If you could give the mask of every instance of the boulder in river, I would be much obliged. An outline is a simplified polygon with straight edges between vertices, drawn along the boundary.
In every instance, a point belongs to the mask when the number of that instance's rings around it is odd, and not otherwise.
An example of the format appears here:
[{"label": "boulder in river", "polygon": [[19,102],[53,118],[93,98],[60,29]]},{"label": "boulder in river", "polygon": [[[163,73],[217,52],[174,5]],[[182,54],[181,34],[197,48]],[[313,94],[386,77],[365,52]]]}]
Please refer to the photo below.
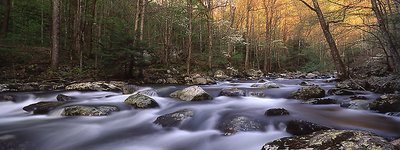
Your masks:
[{"label": "boulder in river", "polygon": [[260,83],[251,85],[251,87],[259,88],[268,89],[275,88],[279,88],[281,87],[277,84],[272,82],[265,82],[267,83],[258,84]]},{"label": "boulder in river", "polygon": [[368,110],[369,108],[369,106],[370,102],[366,100],[352,100],[350,101],[345,101],[340,104],[340,106],[345,108],[357,110]]},{"label": "boulder in river", "polygon": [[298,85],[303,86],[315,86],[315,84],[305,81],[303,81]]},{"label": "boulder in river", "polygon": [[272,109],[268,109],[265,113],[264,115],[267,116],[285,116],[290,114],[286,109],[282,108],[274,108]]},{"label": "boulder in river", "polygon": [[193,117],[194,113],[193,111],[188,109],[183,109],[185,110],[181,110],[171,113],[167,114],[157,117],[157,119],[152,123],[157,124],[158,124],[162,126],[163,127],[176,127],[180,125],[182,121],[183,121],[192,117]]},{"label": "boulder in river", "polygon": [[57,95],[56,100],[57,98],[57,101],[65,102],[70,101],[74,98],[73,97],[62,94],[58,94],[60,95]]},{"label": "boulder in river", "polygon": [[244,96],[246,95],[245,91],[237,88],[224,88],[226,89],[222,89],[222,90],[219,94],[219,96]]},{"label": "boulder in river", "polygon": [[317,98],[309,100],[308,100],[302,103],[306,104],[319,105],[332,104],[336,104],[337,102],[337,100],[329,98]]},{"label": "boulder in river", "polygon": [[324,90],[318,86],[311,86],[309,87],[304,87],[294,92],[293,91],[292,97],[296,99],[307,100],[313,98],[321,98],[325,96],[325,90]]},{"label": "boulder in river", "polygon": [[33,112],[33,114],[46,114],[55,109],[65,104],[65,102],[53,101],[47,101],[45,102],[40,102],[23,107],[23,111],[24,110],[28,112]]},{"label": "boulder in river", "polygon": [[131,94],[141,89],[139,88],[141,87],[134,85],[124,85],[122,89],[122,93],[125,94]]},{"label": "boulder in river", "polygon": [[337,149],[366,150],[378,150],[376,149],[385,150],[396,150],[397,148],[392,144],[387,141],[381,137],[376,136],[370,133],[361,131],[343,130],[327,130],[313,133],[308,135],[300,136],[288,137],[276,140],[266,144],[262,148],[262,150],[267,150],[290,149],[316,149],[320,150],[327,149]]},{"label": "boulder in river", "polygon": [[209,94],[200,87],[198,86],[192,86],[185,88],[186,89],[176,91],[170,94],[170,97],[180,99],[178,100],[189,101],[198,101],[207,100],[211,100],[212,98]]},{"label": "boulder in river", "polygon": [[400,110],[400,95],[398,94],[386,94],[388,95],[383,95],[381,96],[376,100],[369,105],[369,106],[371,110],[375,110],[379,112],[385,113],[386,112],[399,112]]},{"label": "boulder in river", "polygon": [[104,82],[86,82],[84,83],[76,83],[68,85],[65,89],[68,90],[87,91],[110,91],[119,90],[121,89],[112,84]]},{"label": "boulder in river", "polygon": [[317,131],[326,130],[330,129],[330,128],[313,123],[301,120],[292,120],[287,123],[287,126],[286,131],[291,134],[296,135],[304,135],[312,133]]},{"label": "boulder in river", "polygon": [[63,112],[62,115],[67,116],[105,116],[111,114],[112,112],[119,111],[119,109],[115,106],[67,106],[69,107],[65,107]]},{"label": "boulder in river", "polygon": [[15,135],[9,134],[3,134],[5,135],[0,135],[0,150],[24,150],[31,149],[33,145],[33,143],[29,142],[30,141],[19,137]]},{"label": "boulder in river", "polygon": [[238,132],[243,132],[260,131],[264,131],[265,129],[262,123],[257,120],[244,116],[230,116],[232,117],[223,118],[224,120],[220,123],[218,124],[217,128],[227,136],[234,134]]},{"label": "boulder in river", "polygon": [[133,106],[134,108],[143,109],[151,108],[155,108],[159,107],[159,104],[152,98],[146,95],[139,93],[132,95],[127,98],[124,102],[125,104]]}]

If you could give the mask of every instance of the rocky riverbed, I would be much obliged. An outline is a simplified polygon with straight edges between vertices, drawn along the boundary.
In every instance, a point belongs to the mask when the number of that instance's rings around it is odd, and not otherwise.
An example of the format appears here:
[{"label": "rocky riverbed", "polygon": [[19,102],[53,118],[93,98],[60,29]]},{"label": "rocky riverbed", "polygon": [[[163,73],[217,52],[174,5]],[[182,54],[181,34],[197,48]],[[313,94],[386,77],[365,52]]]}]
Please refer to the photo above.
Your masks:
[{"label": "rocky riverbed", "polygon": [[292,149],[312,148],[316,149],[335,148],[347,148],[357,145],[361,149],[399,149],[400,127],[400,96],[396,94],[379,94],[363,90],[337,87],[333,78],[325,77],[309,74],[303,77],[291,75],[279,75],[279,77],[259,79],[257,72],[252,72],[255,77],[248,78],[258,80],[239,80],[231,79],[224,81],[218,80],[229,77],[221,73],[213,77],[213,84],[204,84],[192,83],[198,79],[191,79],[189,85],[154,85],[140,86],[132,85],[122,82],[92,82],[67,84],[58,90],[44,91],[18,90],[28,92],[13,92],[10,87],[4,86],[0,96],[0,149],[64,150],[75,149],[129,149],[152,150],[210,150],[225,149],[229,150]]}]

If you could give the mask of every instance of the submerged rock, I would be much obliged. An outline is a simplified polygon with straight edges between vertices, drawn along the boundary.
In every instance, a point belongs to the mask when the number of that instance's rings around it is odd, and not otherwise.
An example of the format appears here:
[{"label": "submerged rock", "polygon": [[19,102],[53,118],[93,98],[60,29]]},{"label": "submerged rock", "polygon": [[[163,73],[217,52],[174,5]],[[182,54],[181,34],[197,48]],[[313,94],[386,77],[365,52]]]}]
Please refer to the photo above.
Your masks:
[{"label": "submerged rock", "polygon": [[56,98],[58,102],[59,101],[64,102],[70,101],[74,98],[63,94],[59,94],[59,96],[58,94]]},{"label": "submerged rock", "polygon": [[207,100],[211,100],[212,98],[209,94],[200,87],[198,86],[191,86],[191,87],[184,88],[186,89],[176,91],[170,94],[170,97],[180,99],[178,100],[189,101],[198,101]]},{"label": "submerged rock", "polygon": [[396,112],[400,111],[400,95],[398,94],[389,94],[387,95],[383,95],[381,96],[376,100],[369,105],[369,106],[371,110],[375,110],[379,112],[385,113],[386,112]]},{"label": "submerged rock", "polygon": [[318,86],[312,86],[310,87],[304,87],[296,91],[292,94],[292,97],[296,99],[307,100],[313,98],[321,98],[325,96],[325,90],[324,90]]},{"label": "submerged rock", "polygon": [[258,97],[262,97],[260,98],[265,97],[266,97],[266,94],[262,91],[249,91],[249,95],[251,96]]},{"label": "submerged rock", "polygon": [[33,112],[33,114],[46,114],[55,109],[65,104],[65,102],[52,101],[50,102],[40,102],[23,107],[23,111],[24,110],[28,112]]},{"label": "submerged rock", "polygon": [[372,150],[378,150],[376,149],[385,150],[396,150],[396,147],[392,144],[388,142],[384,139],[367,132],[347,130],[328,130],[326,131],[320,131],[309,135],[289,137],[284,138],[276,140],[270,143],[265,144],[262,148],[262,150],[267,150],[290,149],[316,149],[320,150],[327,149],[341,149]]},{"label": "submerged rock", "polygon": [[244,96],[246,95],[245,91],[237,88],[224,88],[226,89],[222,89],[222,90],[219,94],[219,96]]},{"label": "submerged rock", "polygon": [[369,108],[369,106],[370,102],[365,100],[350,100],[352,101],[343,102],[339,105],[342,107],[350,109],[359,110],[368,110]]},{"label": "submerged rock", "polygon": [[158,96],[158,94],[156,90],[152,89],[146,89],[148,90],[139,91],[138,93],[149,96]]},{"label": "submerged rock", "polygon": [[307,104],[317,105],[332,104],[336,104],[337,102],[337,100],[329,98],[317,98],[309,100],[308,100],[302,103]]},{"label": "submerged rock", "polygon": [[328,90],[328,94],[331,95],[356,95],[357,93],[358,92],[349,91],[351,90],[339,89],[336,88]]},{"label": "submerged rock", "polygon": [[369,99],[365,96],[358,95],[354,95],[350,97],[352,100],[367,100]]},{"label": "submerged rock", "polygon": [[151,108],[155,108],[159,107],[159,104],[152,98],[146,95],[139,93],[137,93],[137,94],[129,96],[124,102],[125,104],[133,106],[135,108],[142,109]]},{"label": "submerged rock", "polygon": [[254,84],[250,86],[252,87],[259,88],[268,89],[275,88],[279,88],[281,87],[277,84],[272,82],[268,82],[260,84]]},{"label": "submerged rock", "polygon": [[227,136],[234,134],[238,132],[243,132],[260,131],[264,131],[265,129],[261,122],[258,121],[254,119],[244,116],[230,116],[232,117],[224,118],[224,121],[218,124],[217,128]]},{"label": "submerged rock", "polygon": [[11,94],[3,94],[1,95],[0,96],[0,102],[4,102],[13,101],[15,102],[16,100],[16,96]]},{"label": "submerged rock", "polygon": [[32,148],[33,145],[34,144],[25,139],[21,139],[21,138],[11,134],[7,134],[3,135],[0,135],[0,150],[27,150]]},{"label": "submerged rock", "polygon": [[268,109],[265,113],[264,115],[267,116],[283,116],[291,114],[285,109],[283,108],[275,108],[273,109]]},{"label": "submerged rock", "polygon": [[111,114],[112,112],[119,111],[119,109],[115,106],[67,106],[69,107],[65,107],[63,112],[62,115],[67,116],[105,116]]},{"label": "submerged rock", "polygon": [[293,121],[289,121],[287,125],[286,131],[291,134],[296,135],[304,135],[312,133],[317,131],[326,130],[330,129],[330,128],[319,125],[309,122],[301,120],[291,120]]},{"label": "submerged rock", "polygon": [[193,111],[188,109],[183,109],[185,110],[181,110],[171,113],[167,114],[157,117],[157,119],[152,123],[157,124],[158,124],[162,126],[163,127],[176,127],[180,125],[182,121],[183,121],[192,117],[193,117],[194,113]]},{"label": "submerged rock", "polygon": [[303,86],[315,86],[315,84],[305,81],[303,81],[298,85]]}]

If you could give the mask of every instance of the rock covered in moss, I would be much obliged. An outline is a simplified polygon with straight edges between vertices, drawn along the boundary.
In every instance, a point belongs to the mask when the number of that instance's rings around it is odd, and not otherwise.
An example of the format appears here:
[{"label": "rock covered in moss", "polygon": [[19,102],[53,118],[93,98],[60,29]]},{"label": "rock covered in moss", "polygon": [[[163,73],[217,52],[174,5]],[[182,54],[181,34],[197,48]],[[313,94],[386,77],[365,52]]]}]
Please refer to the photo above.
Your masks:
[{"label": "rock covered in moss", "polygon": [[47,101],[45,102],[40,102],[23,107],[23,111],[24,110],[28,112],[33,112],[33,114],[46,114],[55,109],[65,104],[65,102],[53,101]]},{"label": "rock covered in moss", "polygon": [[280,88],[281,87],[277,84],[272,82],[264,82],[266,83],[263,83],[259,84],[261,83],[251,85],[251,87],[259,88],[266,89],[276,88]]},{"label": "rock covered in moss", "polygon": [[396,147],[392,144],[388,142],[384,139],[367,132],[347,130],[328,130],[324,131],[320,131],[308,135],[300,136],[288,137],[276,140],[266,144],[262,148],[262,150],[267,150],[290,149],[322,149],[320,150],[327,149],[339,149],[372,150],[396,150]]},{"label": "rock covered in moss", "polygon": [[64,116],[106,116],[112,113],[113,112],[119,111],[119,109],[115,106],[67,106],[69,107],[65,107],[62,114]]},{"label": "rock covered in moss", "polygon": [[325,90],[324,90],[318,86],[312,86],[308,87],[304,87],[292,93],[292,97],[296,99],[307,100],[313,98],[321,98],[325,96]]},{"label": "rock covered in moss", "polygon": [[162,126],[163,127],[175,127],[180,125],[182,121],[183,121],[192,117],[193,117],[194,113],[193,111],[188,109],[183,109],[185,110],[181,110],[171,113],[167,114],[157,117],[157,119],[152,123],[157,124],[158,124]]},{"label": "rock covered in moss", "polygon": [[73,97],[62,94],[58,94],[60,95],[56,95],[58,96],[56,97],[57,101],[65,102],[73,100]]},{"label": "rock covered in moss", "polygon": [[369,105],[371,110],[375,110],[379,112],[385,113],[386,112],[400,112],[400,95],[398,94],[389,94],[387,95],[383,95],[381,96],[376,100]]},{"label": "rock covered in moss", "polygon": [[246,95],[245,91],[237,88],[225,88],[224,90],[223,88],[219,94],[219,96],[244,96]]},{"label": "rock covered in moss", "polygon": [[142,109],[151,108],[155,108],[159,107],[159,104],[152,98],[146,95],[139,93],[137,93],[137,94],[129,96],[124,102],[125,104],[133,106],[135,108]]},{"label": "rock covered in moss", "polygon": [[102,82],[87,82],[83,83],[76,83],[68,85],[65,89],[68,90],[86,91],[111,91],[115,90],[116,91],[121,89],[116,86],[116,85],[110,83]]},{"label": "rock covered in moss", "polygon": [[212,98],[209,94],[200,87],[198,86],[192,86],[185,88],[186,89],[176,91],[170,94],[170,97],[180,99],[178,100],[189,101],[196,101],[211,100]]},{"label": "rock covered in moss", "polygon": [[272,109],[268,109],[265,113],[264,115],[267,116],[283,116],[291,114],[285,109],[283,108],[274,108]]},{"label": "rock covered in moss", "polygon": [[234,134],[238,132],[246,132],[257,131],[261,131],[265,130],[264,125],[263,127],[262,123],[255,119],[245,116],[236,115],[236,116],[225,117],[222,122],[218,124],[217,128],[227,136]]}]

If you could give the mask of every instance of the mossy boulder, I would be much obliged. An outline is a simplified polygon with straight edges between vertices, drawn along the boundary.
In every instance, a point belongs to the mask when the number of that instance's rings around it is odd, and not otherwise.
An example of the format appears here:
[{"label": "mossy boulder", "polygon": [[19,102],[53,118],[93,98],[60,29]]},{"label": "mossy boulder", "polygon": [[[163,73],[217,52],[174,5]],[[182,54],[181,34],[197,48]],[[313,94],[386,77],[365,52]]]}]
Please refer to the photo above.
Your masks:
[{"label": "mossy boulder", "polygon": [[219,96],[244,96],[246,95],[245,91],[237,88],[225,88],[224,90],[223,88],[219,94]]},{"label": "mossy boulder", "polygon": [[152,98],[146,95],[139,93],[137,93],[137,94],[129,96],[124,102],[125,104],[133,106],[134,108],[143,109],[151,108],[155,108],[159,107],[159,104]]},{"label": "mossy boulder", "polygon": [[170,94],[170,97],[180,99],[178,100],[189,101],[196,101],[211,100],[212,98],[209,94],[200,87],[198,86],[192,86],[185,88],[186,89],[176,91]]},{"label": "mossy boulder", "polygon": [[246,116],[234,115],[236,116],[231,116],[223,118],[222,122],[219,123],[217,127],[219,131],[220,130],[226,136],[232,135],[238,132],[244,132],[259,131],[263,131],[266,129],[265,128],[260,121],[257,120]]},{"label": "mossy boulder", "polygon": [[285,116],[290,114],[286,109],[282,108],[275,108],[273,109],[268,109],[265,113],[264,115],[267,116]]},{"label": "mossy boulder", "polygon": [[65,107],[63,112],[62,115],[65,116],[106,116],[112,113],[113,112],[119,111],[119,109],[115,106],[67,106],[69,107]]},{"label": "mossy boulder", "polygon": [[314,99],[308,100],[302,103],[306,104],[319,105],[333,104],[336,104],[337,102],[337,100],[329,98],[316,98]]},{"label": "mossy boulder", "polygon": [[325,90],[324,90],[318,86],[312,86],[308,87],[304,87],[292,93],[292,97],[296,99],[307,100],[313,98],[321,98],[325,96]]},{"label": "mossy boulder", "polygon": [[375,110],[382,113],[391,112],[400,112],[400,95],[398,94],[389,94],[387,95],[383,95],[381,96],[376,100],[369,105],[369,106],[371,110]]},{"label": "mossy boulder", "polygon": [[367,150],[396,150],[397,148],[392,144],[388,142],[382,138],[367,132],[347,130],[326,130],[313,133],[308,135],[300,136],[288,137],[276,140],[266,144],[262,148],[262,150],[267,150],[290,149],[316,149],[320,150],[327,149],[336,149]]},{"label": "mossy boulder", "polygon": [[115,85],[111,83],[108,83],[100,81],[98,82],[92,82],[76,83],[68,85],[65,89],[68,90],[85,91],[117,91],[121,90],[120,88]]},{"label": "mossy boulder", "polygon": [[33,112],[33,114],[46,114],[55,109],[65,104],[67,102],[51,101],[48,101],[44,102],[40,102],[36,103],[23,107],[23,111],[24,110],[28,112]]},{"label": "mossy boulder", "polygon": [[157,119],[152,123],[160,125],[163,127],[175,127],[179,126],[182,122],[183,121],[190,118],[194,116],[194,112],[193,111],[188,109],[183,109],[185,110],[181,110],[171,113],[167,114],[157,117]]},{"label": "mossy boulder", "polygon": [[251,85],[251,87],[259,88],[266,89],[276,88],[280,88],[281,87],[277,84],[272,82],[265,82],[267,83],[263,83],[259,84],[261,83]]},{"label": "mossy boulder", "polygon": [[306,121],[300,120],[292,120],[287,123],[287,126],[286,131],[291,134],[294,135],[304,135],[312,133],[318,131],[331,129],[328,127],[322,126],[317,124]]}]

